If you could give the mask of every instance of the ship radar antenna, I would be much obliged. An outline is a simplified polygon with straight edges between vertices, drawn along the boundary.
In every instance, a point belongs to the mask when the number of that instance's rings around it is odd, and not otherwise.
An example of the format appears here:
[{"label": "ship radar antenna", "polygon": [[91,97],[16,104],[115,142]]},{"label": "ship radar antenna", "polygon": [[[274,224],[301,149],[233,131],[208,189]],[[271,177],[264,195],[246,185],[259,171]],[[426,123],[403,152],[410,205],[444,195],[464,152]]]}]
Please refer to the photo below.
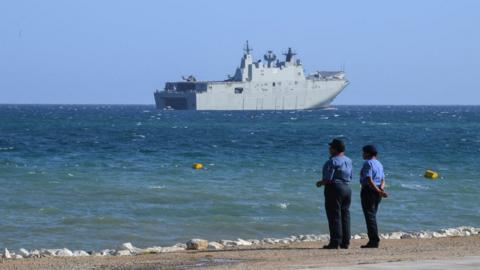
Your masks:
[{"label": "ship radar antenna", "polygon": [[251,53],[250,52],[254,49],[251,49],[249,46],[248,40],[246,41],[246,45],[244,49],[244,50],[247,55]]},{"label": "ship radar antenna", "polygon": [[286,62],[290,62],[294,55],[295,57],[296,53],[292,52],[292,50],[290,46],[288,49],[288,52],[283,54],[286,56]]}]

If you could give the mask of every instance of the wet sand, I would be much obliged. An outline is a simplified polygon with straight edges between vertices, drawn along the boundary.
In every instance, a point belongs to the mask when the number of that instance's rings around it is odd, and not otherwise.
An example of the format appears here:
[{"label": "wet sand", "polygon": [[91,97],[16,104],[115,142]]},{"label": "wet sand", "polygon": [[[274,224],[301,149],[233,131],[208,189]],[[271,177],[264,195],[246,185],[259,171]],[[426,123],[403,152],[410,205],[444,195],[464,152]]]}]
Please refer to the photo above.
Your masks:
[{"label": "wet sand", "polygon": [[254,248],[243,248],[215,251],[184,251],[167,253],[131,256],[89,257],[51,257],[32,259],[9,260],[0,262],[0,270],[50,269],[55,270],[78,269],[130,270],[177,269],[294,269],[322,268],[327,267],[372,264],[391,262],[428,260],[436,261],[469,256],[480,256],[480,235],[467,237],[455,237],[428,239],[383,240],[379,249],[360,249],[360,245],[365,243],[365,240],[353,240],[349,250],[325,250],[319,249],[326,243],[321,241],[315,242],[307,242],[284,245],[264,245]]}]

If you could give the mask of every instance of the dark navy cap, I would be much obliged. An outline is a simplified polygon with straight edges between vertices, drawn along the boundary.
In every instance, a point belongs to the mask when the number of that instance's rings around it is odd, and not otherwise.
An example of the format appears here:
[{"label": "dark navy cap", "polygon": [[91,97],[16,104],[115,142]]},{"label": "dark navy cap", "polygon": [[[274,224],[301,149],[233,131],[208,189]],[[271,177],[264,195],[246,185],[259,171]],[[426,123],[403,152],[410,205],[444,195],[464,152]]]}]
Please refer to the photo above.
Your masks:
[{"label": "dark navy cap", "polygon": [[335,138],[329,143],[330,147],[331,147],[339,152],[344,152],[345,150],[345,145],[343,141],[339,139]]},{"label": "dark navy cap", "polygon": [[362,148],[363,152],[370,154],[374,156],[376,156],[378,152],[376,147],[373,145],[366,145]]}]

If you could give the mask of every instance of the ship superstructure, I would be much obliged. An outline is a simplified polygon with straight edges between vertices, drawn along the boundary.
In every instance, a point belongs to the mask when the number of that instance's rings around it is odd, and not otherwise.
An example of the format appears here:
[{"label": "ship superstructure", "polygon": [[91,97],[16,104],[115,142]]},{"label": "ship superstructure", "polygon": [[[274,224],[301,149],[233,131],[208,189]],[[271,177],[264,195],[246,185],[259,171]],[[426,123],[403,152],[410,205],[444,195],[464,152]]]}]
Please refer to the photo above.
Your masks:
[{"label": "ship superstructure", "polygon": [[194,76],[183,77],[184,81],[174,82],[167,82],[163,91],[156,90],[154,94],[157,109],[194,110],[290,110],[309,109],[327,107],[333,100],[349,83],[343,71],[329,71],[325,72],[319,71],[306,76],[301,61],[296,58],[296,54],[289,48],[283,61],[279,61],[273,51],[268,51],[264,56],[264,61],[259,60],[255,61],[251,54],[251,49],[247,42],[241,62],[234,75],[223,81],[197,81]]}]

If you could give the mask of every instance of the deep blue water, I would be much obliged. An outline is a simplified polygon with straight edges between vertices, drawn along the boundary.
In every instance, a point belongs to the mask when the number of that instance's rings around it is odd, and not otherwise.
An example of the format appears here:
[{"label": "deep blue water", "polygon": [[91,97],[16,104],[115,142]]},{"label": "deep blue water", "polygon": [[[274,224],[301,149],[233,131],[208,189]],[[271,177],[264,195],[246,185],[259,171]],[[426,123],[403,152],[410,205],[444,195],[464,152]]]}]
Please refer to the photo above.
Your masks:
[{"label": "deep blue water", "polygon": [[[138,246],[167,245],[197,237],[217,239],[277,237],[303,233],[328,233],[322,191],[313,186],[327,157],[327,142],[336,137],[343,137],[347,144],[347,155],[353,159],[355,174],[359,172],[361,161],[361,147],[368,143],[377,144],[387,175],[387,188],[391,196],[382,202],[379,214],[381,232],[437,229],[462,225],[480,226],[480,166],[480,106],[340,106],[335,110],[276,112],[216,112],[158,111],[152,106],[68,106],[0,105],[0,246],[11,248],[63,247],[89,249],[110,248],[128,240]],[[352,232],[364,232],[365,228],[359,202],[358,178],[353,181]],[[423,178],[424,171],[429,168],[439,171],[441,178],[435,181]],[[204,162],[205,170],[194,170],[190,167],[195,162]]]}]

